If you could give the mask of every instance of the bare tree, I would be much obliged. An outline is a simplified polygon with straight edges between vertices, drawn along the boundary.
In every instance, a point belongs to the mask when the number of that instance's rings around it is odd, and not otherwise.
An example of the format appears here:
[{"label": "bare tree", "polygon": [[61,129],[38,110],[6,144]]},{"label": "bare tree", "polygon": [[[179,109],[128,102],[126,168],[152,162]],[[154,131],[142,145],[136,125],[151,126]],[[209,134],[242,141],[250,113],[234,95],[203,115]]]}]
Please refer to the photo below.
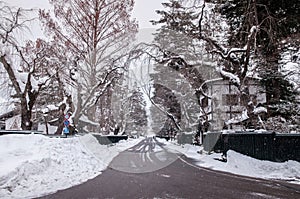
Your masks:
[{"label": "bare tree", "polygon": [[21,129],[28,130],[32,128],[32,113],[34,105],[36,104],[37,98],[40,93],[48,84],[53,74],[53,70],[50,69],[47,64],[49,46],[43,40],[38,40],[35,42],[29,41],[24,45],[20,44],[18,34],[24,32],[27,28],[26,23],[32,19],[26,19],[26,14],[28,10],[19,9],[6,6],[1,3],[0,14],[1,25],[0,26],[0,37],[1,41],[0,62],[6,73],[13,89],[12,96],[20,106],[21,118]]},{"label": "bare tree", "polygon": [[129,18],[134,4],[133,0],[110,0],[106,1],[98,0],[48,0],[53,7],[53,15],[45,10],[40,10],[40,18],[44,26],[47,33],[52,36],[53,40],[61,44],[61,47],[65,49],[66,55],[72,65],[73,74],[71,78],[75,84],[76,92],[72,97],[75,105],[75,110],[74,119],[76,123],[84,120],[91,123],[98,122],[95,114],[96,110],[96,106],[101,96],[106,95],[109,87],[113,86],[114,81],[119,78],[122,71],[126,67],[124,64],[124,58],[126,53],[126,49],[137,30],[137,23]]}]

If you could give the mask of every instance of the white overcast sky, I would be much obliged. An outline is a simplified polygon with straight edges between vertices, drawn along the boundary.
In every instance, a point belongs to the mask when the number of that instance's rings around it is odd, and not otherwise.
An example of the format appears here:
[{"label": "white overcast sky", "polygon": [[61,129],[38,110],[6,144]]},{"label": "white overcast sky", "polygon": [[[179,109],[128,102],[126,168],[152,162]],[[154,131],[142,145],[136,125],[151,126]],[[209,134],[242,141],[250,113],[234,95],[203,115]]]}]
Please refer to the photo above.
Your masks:
[{"label": "white overcast sky", "polygon": [[[150,28],[152,27],[150,22],[148,21],[159,18],[158,17],[158,16],[155,12],[155,10],[159,9],[163,8],[162,7],[161,3],[168,1],[166,0],[135,0],[135,5],[133,13],[133,17],[137,19],[139,22],[139,28]],[[14,6],[26,8],[45,8],[49,7],[48,0],[5,0],[3,1],[7,3]]]}]

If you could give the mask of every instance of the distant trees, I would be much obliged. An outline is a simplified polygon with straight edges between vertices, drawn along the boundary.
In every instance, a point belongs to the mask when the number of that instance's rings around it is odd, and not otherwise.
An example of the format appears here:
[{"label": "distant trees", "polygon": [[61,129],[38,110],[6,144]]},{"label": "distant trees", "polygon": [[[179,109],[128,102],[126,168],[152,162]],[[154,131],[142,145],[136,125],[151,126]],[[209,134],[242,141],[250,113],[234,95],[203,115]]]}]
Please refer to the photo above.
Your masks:
[{"label": "distant trees", "polygon": [[[161,126],[160,134],[165,136],[172,132],[173,132],[175,135],[177,131],[181,130],[181,121],[182,117],[181,112],[181,106],[178,99],[177,99],[175,94],[173,93],[177,91],[172,91],[171,89],[159,84],[154,84],[154,95],[152,98],[153,102],[158,105],[155,106],[162,106],[164,111],[168,113],[167,117],[164,121],[164,122],[163,126]],[[156,117],[155,120],[157,120]]]},{"label": "distant trees", "polygon": [[141,91],[141,90],[137,87],[133,89],[132,93],[128,99],[129,107],[128,105],[129,110],[127,120],[126,130],[130,131],[127,133],[130,133],[135,131],[140,134],[145,133],[146,131],[147,126],[148,122],[146,110],[146,102]]},{"label": "distant trees", "polygon": [[127,52],[126,50],[137,30],[137,25],[135,21],[129,18],[134,4],[133,0],[111,0],[105,1],[99,0],[85,1],[79,0],[48,0],[53,7],[53,15],[45,10],[40,10],[40,18],[44,26],[47,33],[51,36],[53,41],[57,42],[64,51],[69,64],[67,70],[70,70],[70,78],[77,91],[72,93],[74,105],[75,105],[74,116],[75,122],[82,128],[83,124],[93,126],[91,130],[95,130],[98,125],[106,126],[108,131],[110,127],[105,124],[100,124],[101,122],[106,123],[112,120],[111,119],[104,121],[98,118],[95,113],[100,113],[105,115],[111,104],[111,90],[115,82],[122,74],[122,70],[126,69],[126,63],[125,56]]}]

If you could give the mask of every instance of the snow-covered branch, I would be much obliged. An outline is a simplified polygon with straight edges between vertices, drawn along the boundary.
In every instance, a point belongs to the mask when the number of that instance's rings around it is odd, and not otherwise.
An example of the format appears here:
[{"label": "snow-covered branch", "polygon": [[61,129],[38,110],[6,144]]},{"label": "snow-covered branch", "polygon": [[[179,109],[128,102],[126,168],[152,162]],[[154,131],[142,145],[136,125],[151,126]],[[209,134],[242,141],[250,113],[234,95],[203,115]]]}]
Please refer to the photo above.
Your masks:
[{"label": "snow-covered branch", "polygon": [[182,131],[182,129],[176,118],[173,114],[166,110],[160,105],[156,103],[153,99],[152,94],[152,86],[151,88],[150,84],[148,88],[144,87],[143,88],[144,92],[153,106],[157,108],[158,110],[169,118],[178,130]]},{"label": "snow-covered branch", "polygon": [[205,93],[204,89],[203,89],[206,84],[220,80],[222,80],[222,78],[214,78],[216,79],[212,79],[204,81],[201,85],[197,90],[201,92],[202,95],[210,99],[214,98],[213,97],[206,93]]},{"label": "snow-covered branch", "polygon": [[4,67],[6,71],[8,74],[8,76],[16,92],[16,96],[19,97],[22,95],[22,91],[19,83],[17,79],[10,63],[9,64],[6,58],[6,55],[2,55],[1,57],[0,55],[0,61]]}]

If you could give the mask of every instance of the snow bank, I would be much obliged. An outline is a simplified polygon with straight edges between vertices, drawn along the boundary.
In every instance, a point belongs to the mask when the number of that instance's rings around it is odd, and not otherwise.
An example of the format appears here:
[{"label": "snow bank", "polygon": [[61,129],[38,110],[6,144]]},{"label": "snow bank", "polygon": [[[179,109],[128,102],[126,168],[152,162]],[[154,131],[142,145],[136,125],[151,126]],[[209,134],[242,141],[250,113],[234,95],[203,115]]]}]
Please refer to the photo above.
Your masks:
[{"label": "snow bank", "polygon": [[227,170],[230,170],[238,174],[242,174],[248,176],[264,178],[273,179],[296,180],[300,180],[300,163],[296,161],[288,161],[283,163],[279,163],[267,161],[263,161],[255,159],[245,155],[240,154],[234,151],[228,151],[228,161],[226,165]]},{"label": "snow bank", "polygon": [[105,169],[108,166],[115,156],[116,157],[120,152],[124,151],[140,142],[143,138],[137,139],[122,140],[117,143],[118,144],[113,144],[109,146],[107,145],[100,145],[95,137],[91,135],[87,136],[85,136],[81,137],[81,143],[97,160],[105,165]]},{"label": "snow bank", "polygon": [[[104,145],[100,145],[94,136],[88,135],[72,138],[49,138],[42,135],[8,135],[0,136],[0,198],[32,198],[52,193],[58,190],[65,189],[75,185],[80,184],[100,174],[109,165],[113,158],[123,151],[135,145],[144,138],[132,139],[120,141],[118,144]],[[171,151],[183,153],[188,157],[196,160],[196,164],[203,167],[224,171],[247,176],[270,179],[277,179],[290,180],[294,182],[300,183],[300,163],[295,161],[290,161],[283,163],[277,163],[266,161],[260,161],[232,151],[228,151],[228,159],[227,163],[215,160],[214,158],[220,158],[220,154],[215,154],[209,155],[196,153],[202,150],[200,146],[186,145],[181,146],[173,142],[168,142],[163,139],[158,140],[164,143],[166,148]],[[163,150],[159,147],[153,150]]]},{"label": "snow bank", "polygon": [[166,148],[177,151],[195,160],[197,165],[202,167],[228,172],[235,174],[252,177],[262,178],[267,179],[274,179],[285,180],[300,184],[300,163],[296,161],[289,161],[281,163],[277,163],[275,162],[258,160],[231,150],[227,152],[227,162],[222,162],[215,159],[221,159],[221,154],[214,154],[208,155],[204,153],[200,154],[196,151],[203,151],[202,147],[190,145],[186,145],[180,146],[173,143],[163,142],[167,144]]},{"label": "snow bank", "polygon": [[100,174],[108,165],[112,159],[121,151],[130,147],[140,140],[123,141],[119,144],[108,146],[99,145],[96,139],[91,135],[66,139],[62,138],[50,138],[40,135],[6,135],[0,137],[0,198],[31,198],[55,192],[84,182]]}]

